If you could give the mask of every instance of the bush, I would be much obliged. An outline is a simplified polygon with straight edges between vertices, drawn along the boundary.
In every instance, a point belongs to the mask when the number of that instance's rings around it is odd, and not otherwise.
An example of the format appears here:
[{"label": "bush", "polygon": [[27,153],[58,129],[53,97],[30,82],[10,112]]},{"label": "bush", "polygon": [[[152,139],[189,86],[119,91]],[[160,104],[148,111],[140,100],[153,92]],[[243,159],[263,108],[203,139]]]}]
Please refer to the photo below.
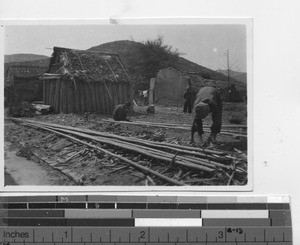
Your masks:
[{"label": "bush", "polygon": [[144,44],[141,48],[141,53],[143,58],[141,60],[139,64],[141,72],[141,76],[148,80],[151,78],[155,77],[159,70],[171,66],[176,62],[178,58],[181,53],[177,49],[173,51],[173,47],[163,43],[163,36],[159,36],[153,40],[149,40],[143,43]]}]

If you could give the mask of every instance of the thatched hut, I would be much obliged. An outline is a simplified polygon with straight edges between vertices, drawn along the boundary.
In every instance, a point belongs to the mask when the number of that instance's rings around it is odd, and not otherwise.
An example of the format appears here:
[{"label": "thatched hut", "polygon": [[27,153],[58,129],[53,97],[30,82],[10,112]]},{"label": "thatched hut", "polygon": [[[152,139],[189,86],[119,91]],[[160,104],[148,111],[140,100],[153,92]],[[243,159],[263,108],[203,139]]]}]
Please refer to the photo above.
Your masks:
[{"label": "thatched hut", "polygon": [[54,51],[51,58],[48,72],[44,74],[44,103],[52,106],[57,113],[73,113],[94,112],[104,114],[111,114],[116,105],[132,100],[132,85],[127,72],[122,62],[117,54],[99,52],[95,51],[88,51],[54,47]]},{"label": "thatched hut", "polygon": [[5,103],[8,104],[16,103],[22,101],[26,101],[30,102],[35,101],[42,100],[43,96],[43,83],[39,79],[47,69],[46,67],[32,66],[27,66],[15,65],[9,66],[8,64],[5,74]]}]

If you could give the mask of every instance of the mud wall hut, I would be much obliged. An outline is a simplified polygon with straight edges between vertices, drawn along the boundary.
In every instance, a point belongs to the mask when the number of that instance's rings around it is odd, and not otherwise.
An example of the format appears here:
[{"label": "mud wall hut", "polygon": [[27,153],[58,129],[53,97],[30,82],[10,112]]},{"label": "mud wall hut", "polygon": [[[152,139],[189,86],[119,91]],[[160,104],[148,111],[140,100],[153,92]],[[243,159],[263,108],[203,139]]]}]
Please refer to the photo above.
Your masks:
[{"label": "mud wall hut", "polygon": [[127,72],[122,62],[117,54],[105,53],[94,51],[88,51],[54,47],[54,51],[51,58],[48,71],[44,76],[44,103],[53,106],[56,113],[73,113],[94,112],[102,114],[111,114],[116,106],[121,103],[132,101],[132,85]]},{"label": "mud wall hut", "polygon": [[157,103],[167,105],[174,105],[181,106],[183,103],[183,95],[187,86],[188,78],[187,76],[183,76],[181,72],[177,70],[170,67],[161,70],[158,72],[155,85],[155,99]]},{"label": "mud wall hut", "polygon": [[8,66],[5,75],[5,104],[10,104],[17,103],[20,101],[26,101],[30,102],[35,101],[39,101],[43,99],[43,82],[38,77],[42,76],[47,69],[47,67],[29,66],[14,65],[12,66]]},{"label": "mud wall hut", "polygon": [[[155,103],[164,105],[179,106],[183,106],[183,95],[186,89],[187,85],[188,79],[191,79],[191,84],[193,88],[195,95],[200,89],[202,87],[208,86],[216,88],[220,92],[222,100],[224,101],[241,102],[242,100],[241,93],[237,89],[234,83],[230,83],[230,85],[228,88],[228,82],[226,81],[209,79],[205,78],[200,74],[196,72],[186,71],[180,70],[180,71],[170,67],[171,68],[166,68],[159,71],[155,80],[155,92],[154,90],[155,98]],[[245,88],[246,91],[246,85],[242,84]]]}]

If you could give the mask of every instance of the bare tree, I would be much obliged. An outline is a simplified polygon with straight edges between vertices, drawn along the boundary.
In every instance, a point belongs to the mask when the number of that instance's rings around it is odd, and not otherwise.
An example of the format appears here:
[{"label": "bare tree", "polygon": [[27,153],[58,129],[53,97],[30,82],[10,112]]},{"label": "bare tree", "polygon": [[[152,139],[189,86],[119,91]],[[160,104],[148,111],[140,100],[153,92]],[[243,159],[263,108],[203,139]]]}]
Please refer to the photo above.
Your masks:
[{"label": "bare tree", "polygon": [[229,97],[230,91],[230,87],[231,79],[234,77],[235,73],[239,72],[240,70],[240,62],[237,60],[233,60],[231,59],[229,50],[227,50],[224,54],[226,60],[221,63],[221,65],[219,62],[219,66],[220,66],[222,71],[225,71],[225,75],[227,76],[227,91]]}]

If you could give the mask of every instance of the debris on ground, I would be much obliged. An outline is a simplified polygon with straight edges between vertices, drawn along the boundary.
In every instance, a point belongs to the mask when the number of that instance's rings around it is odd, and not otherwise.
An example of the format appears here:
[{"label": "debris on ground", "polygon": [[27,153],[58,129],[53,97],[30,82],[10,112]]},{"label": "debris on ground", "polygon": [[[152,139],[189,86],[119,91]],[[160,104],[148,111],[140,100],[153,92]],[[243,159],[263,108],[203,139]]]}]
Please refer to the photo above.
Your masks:
[{"label": "debris on ground", "polygon": [[[156,186],[173,185],[161,178],[145,171],[149,169],[179,183],[196,186],[217,185],[246,185],[248,180],[247,143],[247,137],[235,138],[232,133],[238,131],[242,134],[248,133],[242,124],[237,128],[223,128],[228,134],[218,135],[218,144],[210,144],[206,149],[212,153],[205,155],[204,164],[218,163],[219,167],[213,167],[213,171],[209,171],[191,168],[177,163],[188,161],[196,164],[200,156],[201,146],[197,142],[195,146],[198,150],[191,156],[185,155],[184,150],[194,149],[189,143],[190,139],[190,130],[169,127],[175,124],[188,126],[193,119],[193,115],[183,115],[180,108],[171,108],[157,107],[156,114],[150,115],[144,119],[141,115],[130,118],[139,124],[123,124],[119,122],[109,122],[106,117],[95,114],[84,115],[68,114],[61,114],[43,115],[22,119],[23,123],[14,123],[8,120],[5,121],[5,140],[10,142],[15,148],[19,150],[19,154],[29,159],[51,167],[63,173],[79,185],[111,185],[115,186],[124,185],[128,186],[132,185],[136,186],[143,185]],[[54,132],[31,126],[26,125],[26,119],[39,123],[50,123],[65,126],[67,125],[78,129],[85,135],[75,136],[80,140],[92,145],[93,147],[76,142],[56,133],[58,127],[46,126]],[[101,141],[97,139],[86,139],[87,130],[94,131],[89,135],[96,137],[100,133],[119,138],[118,139],[142,142],[144,145],[135,144],[132,150],[132,143],[118,143],[117,139]],[[151,149],[151,154],[155,156],[160,154],[164,157],[169,157],[168,161],[163,160],[144,154],[144,150],[148,150],[149,144],[156,148]],[[142,121],[165,125],[165,127],[149,127],[146,123],[142,124]],[[230,117],[225,110],[224,125],[229,124]],[[138,165],[138,166],[128,164],[123,158]],[[204,124],[209,125],[211,121],[207,120]],[[142,166],[145,172],[136,167]],[[70,131],[63,134],[70,135]],[[219,156],[217,152],[223,152]],[[173,151],[167,147],[174,148]],[[204,138],[209,136],[205,134]]]},{"label": "debris on ground", "polygon": [[[60,125],[11,118],[11,120],[25,126],[37,129],[41,135],[49,132],[54,133],[44,140],[44,152],[40,144],[39,149],[43,151],[39,153],[33,153],[37,158],[46,162],[55,169],[59,169],[70,177],[80,185],[95,183],[98,179],[102,185],[109,182],[107,176],[111,180],[112,175],[119,174],[119,177],[126,175],[126,179],[132,179],[132,172],[139,172],[144,174],[146,179],[135,180],[133,183],[140,182],[139,184],[145,183],[155,185],[202,185],[202,179],[206,178],[219,179],[210,184],[217,185],[223,185],[227,184],[242,185],[247,181],[247,167],[246,162],[236,158],[230,157],[226,157],[227,152],[222,152],[181,146],[164,143],[153,143],[164,139],[165,135],[163,131],[158,131],[153,134],[147,139],[120,136],[116,135]],[[42,158],[49,150],[50,144],[52,156]],[[95,170],[96,166],[101,172],[102,176],[95,176]],[[79,149],[74,152],[74,144],[79,145]],[[96,151],[104,153],[100,158]],[[189,175],[182,174],[187,172],[192,173]],[[210,183],[206,179],[205,184]],[[53,134],[58,134],[54,138]]]},{"label": "debris on ground", "polygon": [[8,112],[8,115],[12,117],[33,117],[39,115],[44,115],[53,113],[53,108],[49,105],[45,105],[41,104],[31,103],[24,101],[10,105]]},{"label": "debris on ground", "polygon": [[32,117],[36,115],[36,110],[32,104],[27,102],[21,102],[10,106],[8,111],[8,115],[14,117]]}]

